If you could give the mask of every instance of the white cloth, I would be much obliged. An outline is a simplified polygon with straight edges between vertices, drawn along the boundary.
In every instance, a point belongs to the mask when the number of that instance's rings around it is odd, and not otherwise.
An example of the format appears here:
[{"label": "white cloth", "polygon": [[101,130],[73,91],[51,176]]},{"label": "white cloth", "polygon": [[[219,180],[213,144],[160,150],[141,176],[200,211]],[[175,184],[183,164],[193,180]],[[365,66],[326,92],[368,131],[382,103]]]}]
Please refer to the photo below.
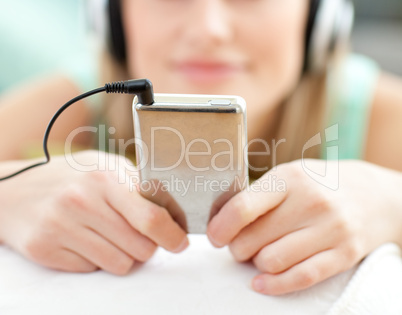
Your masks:
[{"label": "white cloth", "polygon": [[191,235],[190,240],[191,246],[182,254],[172,254],[160,249],[148,263],[138,265],[128,276],[118,277],[102,271],[86,274],[75,274],[59,272],[46,269],[32,263],[5,247],[0,247],[0,315],[29,314],[51,315],[92,314],[230,314],[306,314],[310,315],[319,314],[402,314],[393,310],[401,306],[395,304],[402,292],[400,288],[402,284],[402,262],[397,246],[387,245],[375,252],[358,267],[331,278],[307,290],[278,297],[265,296],[251,291],[249,283],[258,272],[251,264],[239,264],[234,261],[227,248],[217,250],[210,245],[205,236]]},{"label": "white cloth", "polygon": [[375,314],[398,315],[402,315],[402,265],[401,252],[398,246],[391,244],[386,244],[375,251],[364,260],[361,264],[342,295],[332,308],[328,315],[356,315]]}]

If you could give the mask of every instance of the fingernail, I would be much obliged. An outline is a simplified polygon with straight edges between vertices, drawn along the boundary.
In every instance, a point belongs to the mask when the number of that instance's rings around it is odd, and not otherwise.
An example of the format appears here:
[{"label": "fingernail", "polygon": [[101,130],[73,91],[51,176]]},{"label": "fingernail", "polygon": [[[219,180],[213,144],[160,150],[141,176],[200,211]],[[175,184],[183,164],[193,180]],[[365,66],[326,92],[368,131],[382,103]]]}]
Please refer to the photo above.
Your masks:
[{"label": "fingernail", "polygon": [[257,278],[253,280],[252,285],[255,291],[259,292],[263,292],[265,288],[265,284],[263,279],[259,278]]},{"label": "fingernail", "polygon": [[216,241],[215,240],[213,237],[212,238],[208,232],[207,235],[209,240],[212,244],[214,246],[219,248],[225,246]]},{"label": "fingernail", "polygon": [[189,242],[187,236],[182,242],[176,249],[171,252],[175,253],[179,253],[183,251],[189,246]]}]

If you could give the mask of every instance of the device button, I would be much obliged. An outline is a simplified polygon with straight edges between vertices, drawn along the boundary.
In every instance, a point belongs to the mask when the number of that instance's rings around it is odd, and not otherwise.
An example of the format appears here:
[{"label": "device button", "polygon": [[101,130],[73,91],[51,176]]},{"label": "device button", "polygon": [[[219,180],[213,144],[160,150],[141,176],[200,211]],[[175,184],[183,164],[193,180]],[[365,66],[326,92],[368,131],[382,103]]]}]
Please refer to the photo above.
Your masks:
[{"label": "device button", "polygon": [[227,106],[231,105],[231,101],[227,99],[212,99],[214,100],[210,100],[209,103],[212,106]]}]

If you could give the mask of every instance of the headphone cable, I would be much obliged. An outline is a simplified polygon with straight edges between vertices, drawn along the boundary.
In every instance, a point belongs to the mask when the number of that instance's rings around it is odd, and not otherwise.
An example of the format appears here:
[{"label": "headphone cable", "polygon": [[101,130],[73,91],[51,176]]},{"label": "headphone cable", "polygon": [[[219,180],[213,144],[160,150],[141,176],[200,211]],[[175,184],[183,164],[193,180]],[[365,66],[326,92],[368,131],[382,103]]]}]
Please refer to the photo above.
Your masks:
[{"label": "headphone cable", "polygon": [[46,129],[43,140],[43,149],[46,160],[32,165],[22,169],[8,176],[0,178],[0,181],[5,181],[29,170],[49,163],[51,158],[48,147],[48,141],[52,127],[61,114],[69,107],[73,104],[83,99],[98,93],[104,92],[108,93],[133,94],[137,95],[138,99],[138,102],[144,105],[153,105],[154,99],[152,84],[148,79],[140,79],[138,80],[131,80],[118,82],[108,83],[103,87],[92,90],[82,94],[72,99],[63,105],[54,115],[50,121]]}]

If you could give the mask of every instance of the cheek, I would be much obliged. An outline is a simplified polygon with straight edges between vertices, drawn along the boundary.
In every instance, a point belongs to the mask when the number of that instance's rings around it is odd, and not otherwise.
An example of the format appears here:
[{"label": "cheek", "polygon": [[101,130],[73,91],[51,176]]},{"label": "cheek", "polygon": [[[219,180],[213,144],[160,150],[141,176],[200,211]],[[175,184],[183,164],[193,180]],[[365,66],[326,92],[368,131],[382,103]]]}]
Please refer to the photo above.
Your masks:
[{"label": "cheek", "polygon": [[297,81],[302,66],[303,44],[299,37],[300,36],[293,36],[281,37],[274,34],[274,38],[268,38],[267,41],[268,44],[261,49],[259,57],[262,65],[258,70],[261,74],[266,76],[270,83],[281,85],[292,85],[293,81]]},{"label": "cheek", "polygon": [[[128,61],[128,67],[130,75],[134,78],[147,78],[151,80],[157,91],[158,84],[159,78],[164,73],[162,72],[163,66],[163,44],[154,45],[152,42],[148,44],[146,41],[136,40],[136,46],[132,47],[128,52],[130,54],[130,58]],[[141,49],[137,49],[138,46],[142,47]]]},{"label": "cheek", "polygon": [[271,21],[270,25],[265,25],[265,29],[270,29],[263,36],[264,40],[260,41],[250,41],[248,46],[254,55],[254,71],[256,82],[256,88],[259,92],[260,99],[265,100],[265,106],[273,107],[282,102],[285,97],[291,93],[299,82],[303,64],[304,42],[304,20],[299,19],[297,20],[295,15],[294,19],[286,19],[286,21]]}]

